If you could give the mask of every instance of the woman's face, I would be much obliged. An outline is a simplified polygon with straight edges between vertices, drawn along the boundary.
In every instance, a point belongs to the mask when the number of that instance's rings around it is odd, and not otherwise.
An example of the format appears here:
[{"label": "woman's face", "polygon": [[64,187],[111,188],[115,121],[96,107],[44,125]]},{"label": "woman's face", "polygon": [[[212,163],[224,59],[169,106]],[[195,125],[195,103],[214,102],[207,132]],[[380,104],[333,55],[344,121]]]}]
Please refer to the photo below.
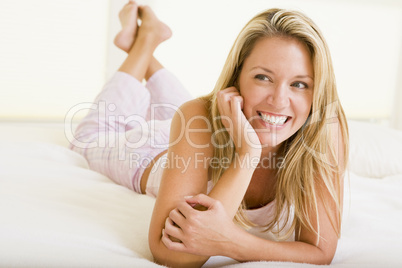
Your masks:
[{"label": "woman's face", "polygon": [[243,64],[238,83],[240,93],[244,100],[243,107],[243,112],[257,133],[259,137],[261,144],[271,147],[275,147],[293,135],[296,131],[300,129],[307,119],[312,105],[314,72],[310,54],[305,45],[296,39],[279,37],[259,39]]}]

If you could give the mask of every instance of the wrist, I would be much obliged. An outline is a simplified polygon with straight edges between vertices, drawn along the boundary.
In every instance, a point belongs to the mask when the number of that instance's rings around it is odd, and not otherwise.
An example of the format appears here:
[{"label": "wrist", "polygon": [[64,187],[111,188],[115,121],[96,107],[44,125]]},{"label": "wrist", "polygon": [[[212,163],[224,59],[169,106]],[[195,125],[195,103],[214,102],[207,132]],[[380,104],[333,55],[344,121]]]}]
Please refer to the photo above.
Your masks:
[{"label": "wrist", "polygon": [[232,236],[231,235],[230,243],[227,243],[224,248],[224,251],[222,255],[239,261],[243,259],[244,259],[244,254],[246,250],[242,241],[243,241],[244,235],[243,233],[246,232],[246,231],[234,223],[233,222],[233,227],[231,232]]},{"label": "wrist", "polygon": [[249,146],[241,146],[237,147],[236,145],[236,153],[240,156],[245,156],[260,157],[262,152],[262,148],[260,146],[254,145],[253,144]]},{"label": "wrist", "polygon": [[240,153],[236,153],[233,161],[234,167],[239,167],[242,169],[249,169],[253,170],[256,169],[260,161],[261,155],[260,153],[250,152],[242,153],[241,151]]}]

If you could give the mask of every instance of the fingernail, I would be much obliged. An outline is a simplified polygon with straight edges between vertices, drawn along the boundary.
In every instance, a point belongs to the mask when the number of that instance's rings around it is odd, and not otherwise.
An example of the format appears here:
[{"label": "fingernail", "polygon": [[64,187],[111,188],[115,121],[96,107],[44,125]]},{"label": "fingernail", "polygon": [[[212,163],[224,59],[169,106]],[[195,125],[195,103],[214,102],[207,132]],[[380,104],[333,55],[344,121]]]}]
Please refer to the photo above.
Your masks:
[{"label": "fingernail", "polygon": [[184,196],[185,199],[188,199],[194,197],[192,196]]}]

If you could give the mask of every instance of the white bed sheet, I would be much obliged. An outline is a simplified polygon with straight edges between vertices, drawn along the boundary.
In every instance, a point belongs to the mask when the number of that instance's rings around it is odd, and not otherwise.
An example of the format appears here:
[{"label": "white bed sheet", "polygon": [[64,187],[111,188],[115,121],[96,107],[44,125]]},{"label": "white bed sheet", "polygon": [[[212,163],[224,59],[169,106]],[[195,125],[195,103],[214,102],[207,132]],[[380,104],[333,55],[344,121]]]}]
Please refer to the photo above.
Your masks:
[{"label": "white bed sheet", "polygon": [[[49,129],[40,127],[33,132],[31,128],[17,128],[17,132],[29,133],[25,141],[21,141],[21,136],[10,134],[10,129],[16,130],[15,126],[1,127],[2,133],[0,145],[0,267],[161,267],[153,263],[147,240],[148,228],[154,200],[148,196],[140,195],[114,183],[106,177],[89,169],[85,159],[65,147],[66,143],[60,138],[43,141],[42,129],[49,136]],[[342,235],[332,266],[337,267],[402,267],[402,174],[391,174],[380,179],[363,176],[350,172],[350,180],[346,184],[344,217]],[[233,260],[222,257],[212,257],[204,267],[230,266],[237,267],[313,267],[313,265],[304,264],[269,262],[237,263]],[[35,140],[33,134],[36,130],[41,139]],[[4,129],[7,129],[7,138]]]}]

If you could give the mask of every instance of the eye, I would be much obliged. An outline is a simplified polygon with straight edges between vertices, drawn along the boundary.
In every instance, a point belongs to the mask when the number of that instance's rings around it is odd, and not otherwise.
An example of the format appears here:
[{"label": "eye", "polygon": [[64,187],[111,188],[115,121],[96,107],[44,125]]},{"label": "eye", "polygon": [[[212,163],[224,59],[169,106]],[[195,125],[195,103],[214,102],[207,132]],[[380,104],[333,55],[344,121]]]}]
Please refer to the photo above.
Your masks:
[{"label": "eye", "polygon": [[254,77],[257,79],[263,81],[270,81],[270,80],[267,76],[262,74],[259,74]]},{"label": "eye", "polygon": [[300,89],[307,89],[308,87],[308,85],[306,83],[302,82],[296,82],[292,84],[292,86]]}]

